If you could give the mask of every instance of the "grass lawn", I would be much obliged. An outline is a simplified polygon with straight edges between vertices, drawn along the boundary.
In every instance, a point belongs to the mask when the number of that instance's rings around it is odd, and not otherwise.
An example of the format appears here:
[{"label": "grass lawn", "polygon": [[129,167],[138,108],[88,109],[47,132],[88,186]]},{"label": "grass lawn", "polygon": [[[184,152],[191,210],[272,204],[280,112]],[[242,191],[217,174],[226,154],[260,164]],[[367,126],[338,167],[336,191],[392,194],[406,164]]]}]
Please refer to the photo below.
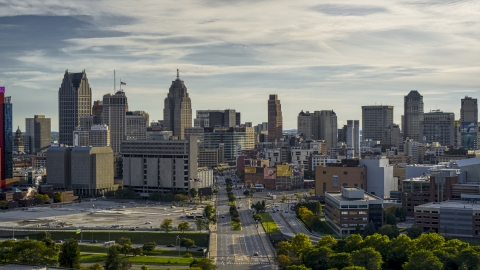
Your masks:
[{"label": "grass lawn", "polygon": [[[188,238],[194,240],[196,246],[208,247],[209,233],[193,233],[187,232],[183,233],[177,232],[173,233],[157,232],[140,232],[120,231],[122,230],[108,232],[108,231],[86,231],[82,232],[84,241],[88,241],[92,239],[99,241],[109,241],[109,239],[118,242],[121,237],[130,238],[133,244],[143,244],[146,242],[155,242],[159,245],[175,244],[176,238],[178,234],[182,238]],[[80,240],[81,236],[80,234],[76,235],[74,230],[70,231],[49,231],[53,240],[63,240],[71,238],[78,240]],[[30,239],[36,239],[36,234],[29,235],[24,235],[30,237]]]},{"label": "grass lawn", "polygon": [[[107,253],[108,249],[98,245],[79,245],[80,249],[81,252],[88,253]],[[150,252],[144,252],[143,254],[150,256],[178,256],[179,252],[175,250],[164,250],[156,249]],[[184,250],[180,251],[180,255],[182,255],[186,253],[189,253],[196,257],[201,257],[203,256],[203,252],[194,250],[190,251],[182,251]]]},{"label": "grass lawn", "polygon": [[[159,265],[189,265],[193,260],[193,258],[173,258],[169,257],[147,256],[126,256],[128,257],[121,256],[121,258],[129,261],[133,264]],[[80,263],[104,263],[108,255],[98,254],[82,254],[81,257]]]},{"label": "grass lawn", "polygon": [[266,213],[257,213],[261,216],[262,220],[261,222],[266,232],[274,235],[279,234],[281,233],[278,227],[272,218],[269,213],[265,212]]}]

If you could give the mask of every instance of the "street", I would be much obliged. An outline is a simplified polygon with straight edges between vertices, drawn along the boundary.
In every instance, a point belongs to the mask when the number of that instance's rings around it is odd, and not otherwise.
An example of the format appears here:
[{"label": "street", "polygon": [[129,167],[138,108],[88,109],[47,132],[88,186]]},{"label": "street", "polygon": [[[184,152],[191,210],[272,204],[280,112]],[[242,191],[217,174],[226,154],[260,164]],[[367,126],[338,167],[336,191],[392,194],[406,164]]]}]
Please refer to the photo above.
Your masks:
[{"label": "street", "polygon": [[[273,261],[274,259],[274,251],[261,225],[257,228],[256,224],[252,217],[252,210],[249,209],[249,203],[245,199],[241,189],[232,188],[237,200],[237,206],[242,206],[238,210],[241,221],[242,230],[238,231],[232,230],[231,226],[229,210],[227,193],[225,189],[226,185],[224,185],[226,177],[218,177],[219,188],[217,204],[218,223],[217,224],[217,245],[216,264],[219,269],[274,269]],[[232,180],[235,179],[233,175]]]}]

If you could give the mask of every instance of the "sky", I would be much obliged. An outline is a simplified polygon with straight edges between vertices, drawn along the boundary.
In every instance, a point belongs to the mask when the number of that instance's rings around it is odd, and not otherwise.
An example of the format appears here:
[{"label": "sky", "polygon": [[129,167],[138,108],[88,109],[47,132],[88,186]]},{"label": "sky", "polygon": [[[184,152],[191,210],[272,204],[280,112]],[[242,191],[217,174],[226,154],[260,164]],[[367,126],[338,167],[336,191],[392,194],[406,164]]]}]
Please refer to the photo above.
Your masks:
[{"label": "sky", "polygon": [[399,124],[403,110],[403,97],[411,90],[418,90],[424,97],[425,112],[436,109],[454,113],[459,119],[460,99],[467,95],[479,99],[480,81],[480,1],[458,0],[395,0],[381,1],[336,0],[332,1],[280,0],[181,0],[177,1],[155,0],[92,0],[72,1],[50,0],[0,0],[0,85],[6,86],[6,96],[11,96],[14,110],[13,125],[25,129],[25,118],[43,114],[52,119],[52,131],[58,131],[58,91],[65,71],[76,72],[86,71],[92,90],[92,100],[100,100],[103,95],[114,91],[113,71],[127,84],[124,89],[127,96],[130,110],[143,110],[149,113],[151,120],[162,120],[164,101],[178,68],[190,95],[193,111],[207,109],[235,109],[242,113],[242,122],[267,122],[267,102],[269,94],[277,94],[282,104],[284,130],[296,128],[299,111],[335,110],[340,128],[349,119],[361,119],[361,105],[394,105],[394,121]]}]

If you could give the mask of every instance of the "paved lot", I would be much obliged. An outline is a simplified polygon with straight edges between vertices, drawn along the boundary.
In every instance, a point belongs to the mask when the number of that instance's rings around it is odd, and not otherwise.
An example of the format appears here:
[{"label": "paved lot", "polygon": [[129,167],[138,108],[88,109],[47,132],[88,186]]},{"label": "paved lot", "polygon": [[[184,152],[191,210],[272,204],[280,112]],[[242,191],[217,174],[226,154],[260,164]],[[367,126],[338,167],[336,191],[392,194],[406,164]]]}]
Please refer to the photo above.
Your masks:
[{"label": "paved lot", "polygon": [[171,208],[171,204],[164,203],[160,205],[151,202],[131,203],[127,200],[122,202],[99,199],[93,201],[85,200],[81,203],[77,203],[65,204],[58,208],[47,207],[32,207],[25,210],[19,209],[4,212],[0,212],[0,227],[14,228],[30,228],[34,227],[71,229],[76,228],[111,228],[115,225],[125,228],[138,227],[138,230],[154,229],[159,228],[161,221],[167,218],[171,218],[174,226],[183,221],[188,221],[192,229],[195,228],[194,220],[185,218],[186,214],[203,212],[203,208],[193,209],[192,206]]}]

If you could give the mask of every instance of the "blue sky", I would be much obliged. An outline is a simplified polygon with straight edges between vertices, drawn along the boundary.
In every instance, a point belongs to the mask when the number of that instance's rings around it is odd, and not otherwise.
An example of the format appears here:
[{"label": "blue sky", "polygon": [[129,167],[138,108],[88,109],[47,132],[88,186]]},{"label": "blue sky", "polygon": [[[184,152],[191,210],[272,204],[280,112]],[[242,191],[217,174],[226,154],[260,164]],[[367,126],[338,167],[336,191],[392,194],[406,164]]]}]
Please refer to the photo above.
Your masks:
[{"label": "blue sky", "polygon": [[453,112],[459,119],[460,99],[466,95],[477,98],[480,85],[480,1],[457,0],[321,1],[192,0],[166,1],[87,0],[83,1],[37,0],[0,0],[0,85],[4,86],[14,105],[14,125],[24,129],[25,118],[41,113],[52,119],[52,130],[58,130],[58,92],[65,69],[76,73],[85,69],[92,88],[94,100],[101,99],[104,94],[113,92],[113,70],[128,84],[125,88],[131,110],[147,110],[152,121],[162,119],[163,102],[178,68],[190,94],[193,110],[233,108],[242,113],[242,121],[257,123],[267,121],[267,100],[269,94],[278,94],[282,104],[285,129],[296,128],[297,115],[302,110],[334,110],[337,114],[339,127],[349,119],[361,119],[361,105],[393,104],[395,121],[399,124],[403,108],[403,96],[414,88],[424,96],[425,110],[436,109]]}]

